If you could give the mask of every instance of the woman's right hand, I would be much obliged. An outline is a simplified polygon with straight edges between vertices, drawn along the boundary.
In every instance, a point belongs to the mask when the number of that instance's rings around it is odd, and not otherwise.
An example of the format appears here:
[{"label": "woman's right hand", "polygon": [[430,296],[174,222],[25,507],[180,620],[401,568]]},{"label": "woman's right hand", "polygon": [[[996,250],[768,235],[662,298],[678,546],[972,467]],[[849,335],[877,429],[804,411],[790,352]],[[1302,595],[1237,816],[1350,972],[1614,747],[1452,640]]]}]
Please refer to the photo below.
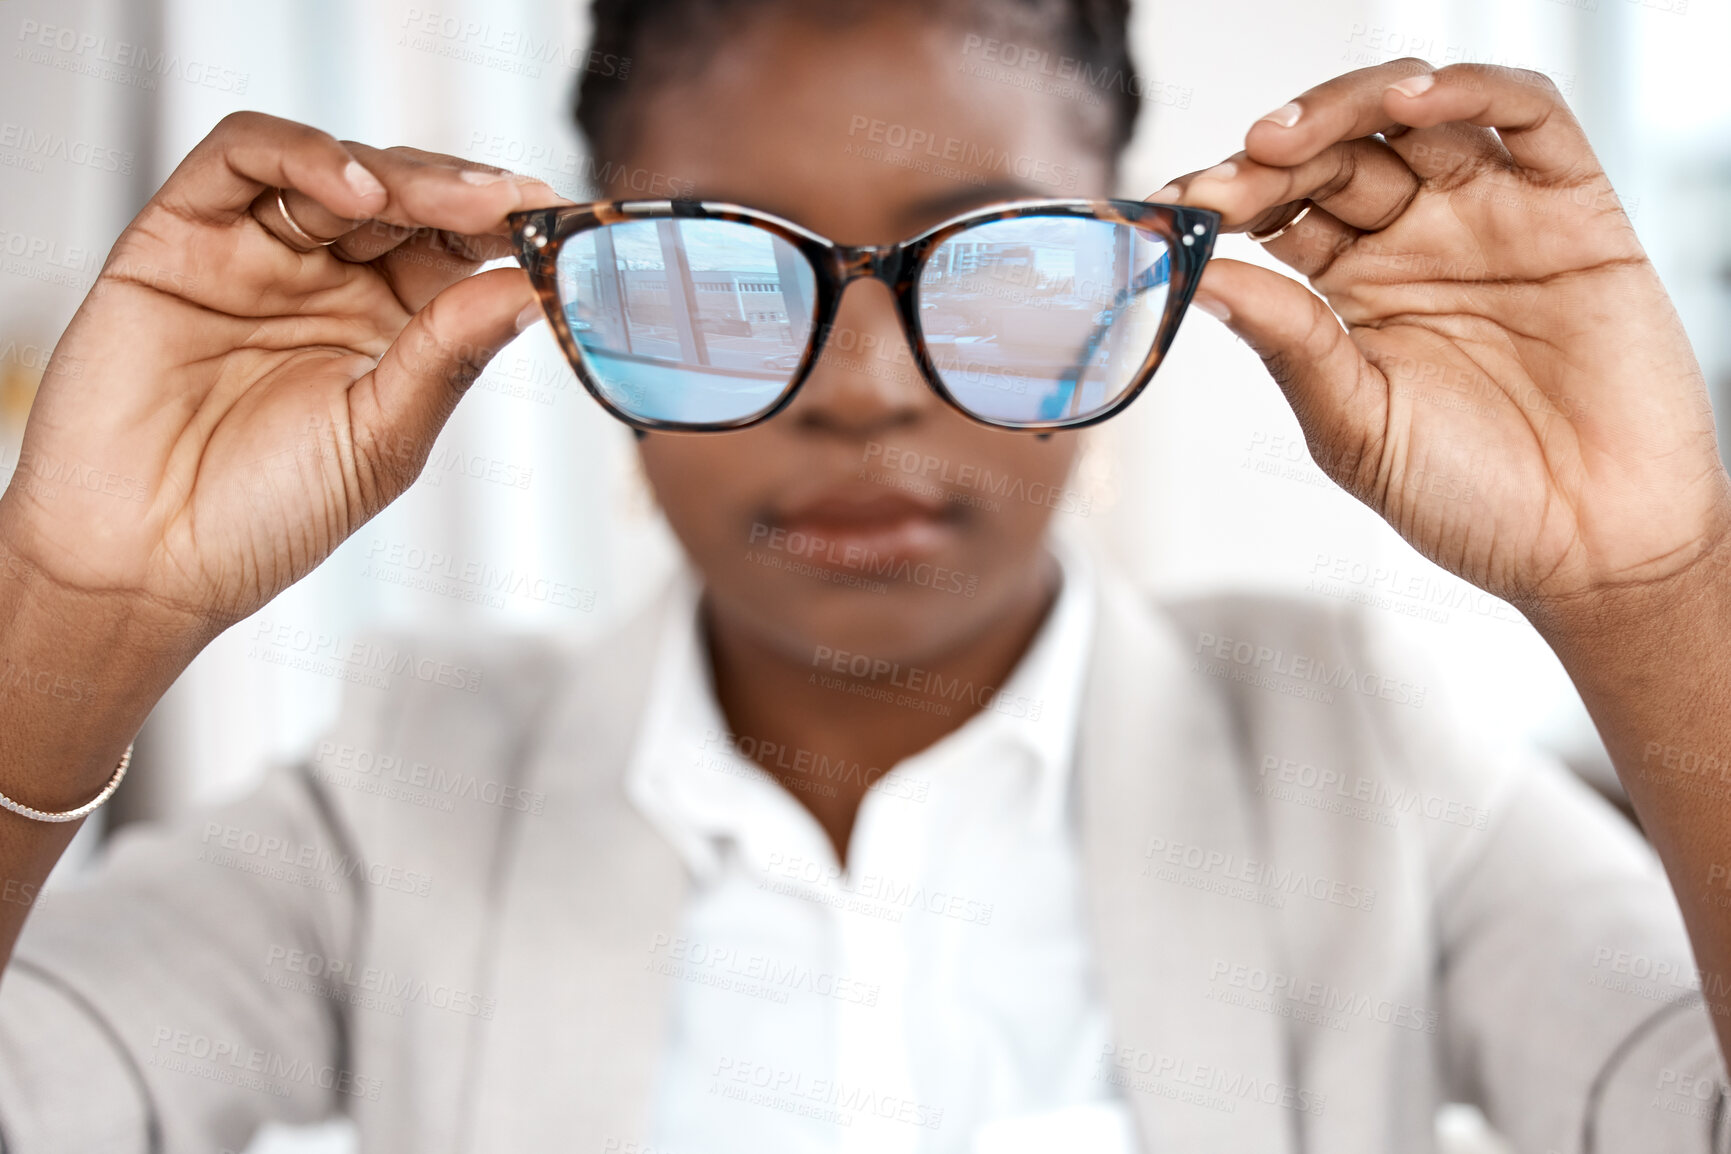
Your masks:
[{"label": "woman's right hand", "polygon": [[[196,147],[121,236],[50,360],[26,427],[19,465],[0,503],[0,542],[12,577],[27,572],[47,587],[163,622],[197,648],[303,576],[413,481],[461,394],[495,351],[538,315],[526,276],[514,268],[471,275],[482,261],[509,255],[504,218],[511,211],[561,202],[552,189],[447,156],[342,143],[309,127],[254,112],[227,117]],[[319,239],[341,237],[330,247],[311,246],[295,227]],[[277,188],[282,188],[292,223],[277,213]]]}]

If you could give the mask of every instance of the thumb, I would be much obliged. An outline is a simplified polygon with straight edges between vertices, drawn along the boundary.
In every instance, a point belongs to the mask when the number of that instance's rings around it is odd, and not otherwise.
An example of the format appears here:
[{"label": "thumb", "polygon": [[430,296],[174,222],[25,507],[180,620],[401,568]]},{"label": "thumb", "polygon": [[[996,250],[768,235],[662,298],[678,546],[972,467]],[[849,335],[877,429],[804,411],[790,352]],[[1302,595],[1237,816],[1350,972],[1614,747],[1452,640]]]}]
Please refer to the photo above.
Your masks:
[{"label": "thumb", "polygon": [[1327,474],[1351,492],[1364,494],[1373,483],[1387,429],[1389,395],[1386,378],[1368,361],[1324,300],[1301,284],[1268,268],[1218,257],[1208,263],[1192,304],[1222,321],[1257,353],[1286,397],[1298,419],[1314,459]]},{"label": "thumb", "polygon": [[354,448],[360,462],[378,482],[386,500],[405,490],[419,473],[438,434],[465,392],[500,348],[541,315],[534,293],[521,269],[499,268],[461,279],[439,293],[413,316],[371,372],[355,382],[350,392]]}]

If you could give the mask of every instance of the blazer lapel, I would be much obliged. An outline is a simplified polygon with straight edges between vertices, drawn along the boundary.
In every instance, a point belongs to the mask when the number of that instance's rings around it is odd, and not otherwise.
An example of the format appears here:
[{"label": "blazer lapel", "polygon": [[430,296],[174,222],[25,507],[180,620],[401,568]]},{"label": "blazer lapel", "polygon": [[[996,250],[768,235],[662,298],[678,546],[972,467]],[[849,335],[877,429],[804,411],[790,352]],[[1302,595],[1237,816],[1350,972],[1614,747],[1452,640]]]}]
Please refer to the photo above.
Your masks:
[{"label": "blazer lapel", "polygon": [[605,649],[577,662],[530,757],[526,786],[546,795],[543,813],[524,816],[501,844],[492,985],[497,992],[497,1014],[482,1036],[467,1150],[515,1154],[568,1149],[613,1138],[626,1150],[647,1136],[654,1080],[666,1041],[668,997],[665,980],[647,967],[655,935],[675,933],[688,885],[683,863],[629,801],[622,787],[665,614],[660,601]]},{"label": "blazer lapel", "polygon": [[[1116,1045],[1100,1059],[1099,1076],[1121,1086],[1150,1154],[1236,1150],[1296,1154],[1300,1112],[1314,1106],[1306,1089],[1292,1084],[1285,1032],[1273,1015],[1218,999],[1218,967],[1243,966],[1278,973],[1269,895],[1253,884],[1232,880],[1260,860],[1228,714],[1168,620],[1155,615],[1127,585],[1105,578],[1075,769],[1088,916]],[[531,754],[525,785],[546,795],[543,813],[523,816],[501,842],[490,988],[497,991],[497,1014],[482,1030],[465,1149],[484,1154],[564,1149],[580,1138],[617,1138],[622,1149],[647,1138],[655,1076],[667,1041],[669,991],[647,964],[656,934],[676,934],[689,883],[676,853],[630,803],[622,786],[665,614],[657,604],[612,645],[575,665]]]},{"label": "blazer lapel", "polygon": [[1286,1039],[1278,1017],[1220,999],[1222,966],[1279,973],[1271,940],[1278,897],[1247,881],[1260,860],[1229,717],[1206,675],[1193,671],[1188,648],[1167,619],[1157,616],[1127,584],[1107,578],[1102,583],[1101,609],[1078,746],[1078,809],[1088,912],[1104,991],[1115,1029],[1115,1046],[1103,1057],[1097,1076],[1117,1084],[1138,1119],[1143,1147],[1152,1154],[1233,1151],[1280,1154],[1298,1149],[1299,1111],[1322,1108],[1302,1087],[1292,1086]]}]

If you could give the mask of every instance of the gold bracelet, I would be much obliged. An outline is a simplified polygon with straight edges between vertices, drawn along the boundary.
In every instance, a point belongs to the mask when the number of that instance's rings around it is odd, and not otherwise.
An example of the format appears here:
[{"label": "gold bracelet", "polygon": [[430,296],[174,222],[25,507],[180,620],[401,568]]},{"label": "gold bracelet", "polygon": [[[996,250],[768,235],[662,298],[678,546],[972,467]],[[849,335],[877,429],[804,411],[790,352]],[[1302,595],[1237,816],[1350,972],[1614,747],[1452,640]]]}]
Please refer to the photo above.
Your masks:
[{"label": "gold bracelet", "polygon": [[88,815],[110,798],[119,786],[127,771],[133,751],[133,744],[129,743],[112,778],[94,799],[75,809],[56,813],[36,809],[17,802],[0,793],[0,806],[22,816],[39,822],[60,823],[78,820]]}]

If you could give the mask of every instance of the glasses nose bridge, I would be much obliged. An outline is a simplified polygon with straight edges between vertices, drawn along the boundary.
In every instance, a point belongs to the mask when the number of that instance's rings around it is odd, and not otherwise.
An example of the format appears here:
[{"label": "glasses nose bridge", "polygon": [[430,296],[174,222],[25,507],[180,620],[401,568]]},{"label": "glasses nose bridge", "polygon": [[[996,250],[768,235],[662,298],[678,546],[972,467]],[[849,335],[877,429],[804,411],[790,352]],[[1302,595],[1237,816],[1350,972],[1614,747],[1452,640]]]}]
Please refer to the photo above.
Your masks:
[{"label": "glasses nose bridge", "polygon": [[842,302],[849,286],[860,280],[878,280],[886,286],[895,302],[892,307],[908,350],[916,354],[919,339],[902,310],[898,285],[911,254],[902,244],[849,246],[835,245],[832,251],[835,262],[836,278],[834,296],[835,319],[831,323],[837,323]]},{"label": "glasses nose bridge", "polygon": [[888,245],[838,246],[836,252],[838,265],[839,287],[843,290],[854,281],[864,279],[878,279],[894,290],[900,278],[904,266],[905,250],[900,244]]}]

